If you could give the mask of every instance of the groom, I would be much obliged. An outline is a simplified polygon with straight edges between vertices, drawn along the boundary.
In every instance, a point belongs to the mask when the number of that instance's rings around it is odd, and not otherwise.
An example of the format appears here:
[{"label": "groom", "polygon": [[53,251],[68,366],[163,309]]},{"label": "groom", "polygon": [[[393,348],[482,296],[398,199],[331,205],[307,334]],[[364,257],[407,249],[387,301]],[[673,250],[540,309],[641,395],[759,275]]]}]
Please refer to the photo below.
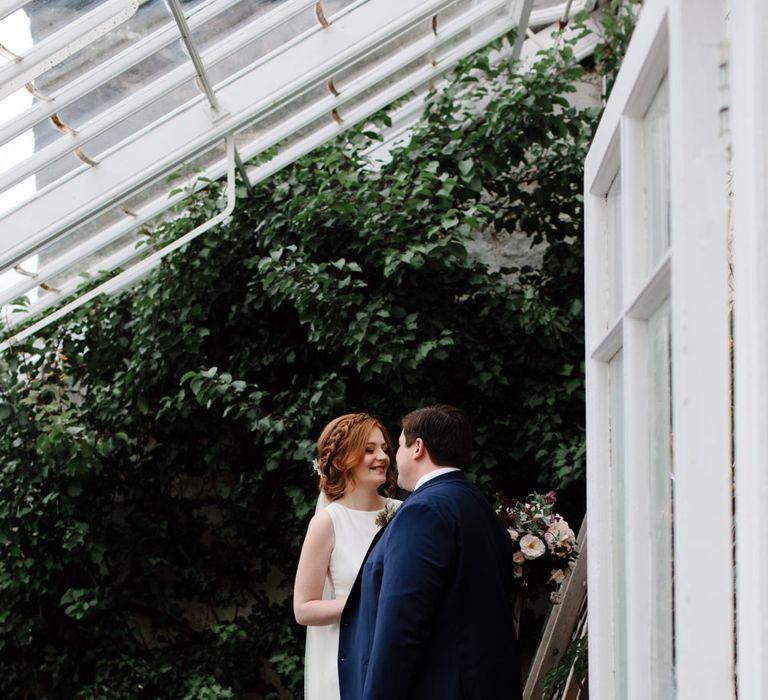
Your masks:
[{"label": "groom", "polygon": [[403,418],[397,458],[399,486],[414,493],[405,501],[390,524],[377,535],[346,602],[341,621],[338,666],[342,700],[515,700],[521,697],[521,675],[508,592],[512,573],[512,545],[509,535],[479,490],[463,474],[471,459],[471,427],[464,411],[442,404],[416,410]]}]

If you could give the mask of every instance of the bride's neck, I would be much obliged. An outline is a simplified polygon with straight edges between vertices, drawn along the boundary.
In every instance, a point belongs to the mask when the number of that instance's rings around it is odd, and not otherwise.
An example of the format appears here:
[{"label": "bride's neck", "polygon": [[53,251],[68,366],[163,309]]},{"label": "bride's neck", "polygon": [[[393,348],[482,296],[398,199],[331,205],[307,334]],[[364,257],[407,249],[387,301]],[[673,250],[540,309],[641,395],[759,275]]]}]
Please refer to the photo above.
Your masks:
[{"label": "bride's neck", "polygon": [[357,488],[346,492],[338,501],[343,505],[354,510],[371,511],[383,508],[386,503],[386,498],[378,494],[377,490],[366,490]]}]

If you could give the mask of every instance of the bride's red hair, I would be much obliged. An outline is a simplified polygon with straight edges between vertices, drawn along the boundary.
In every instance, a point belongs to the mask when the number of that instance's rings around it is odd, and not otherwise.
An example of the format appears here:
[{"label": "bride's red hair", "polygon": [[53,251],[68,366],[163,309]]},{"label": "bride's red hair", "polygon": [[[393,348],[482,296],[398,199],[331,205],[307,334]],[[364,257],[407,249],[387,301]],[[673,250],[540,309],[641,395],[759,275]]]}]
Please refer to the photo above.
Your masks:
[{"label": "bride's red hair", "polygon": [[320,473],[319,487],[326,495],[330,502],[339,498],[354,484],[352,468],[359,464],[363,458],[371,431],[375,428],[380,429],[386,443],[390,462],[385,483],[378,489],[382,496],[390,496],[395,492],[396,478],[394,474],[394,453],[391,438],[385,427],[376,419],[365,413],[344,414],[331,421],[323,430],[317,442],[318,458],[318,466]]}]

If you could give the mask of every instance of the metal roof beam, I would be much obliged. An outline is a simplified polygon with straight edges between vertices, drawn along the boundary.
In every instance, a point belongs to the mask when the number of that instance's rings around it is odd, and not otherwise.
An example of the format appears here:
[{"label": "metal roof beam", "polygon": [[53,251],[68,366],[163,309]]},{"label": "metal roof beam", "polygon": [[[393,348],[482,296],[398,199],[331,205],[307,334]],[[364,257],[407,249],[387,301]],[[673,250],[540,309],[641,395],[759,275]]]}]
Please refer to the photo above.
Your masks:
[{"label": "metal roof beam", "polygon": [[214,112],[220,112],[220,107],[213,88],[208,77],[204,64],[192,35],[190,27],[178,0],[165,0],[167,6],[171,12],[180,32],[183,41],[190,58],[195,68],[199,82]]},{"label": "metal roof beam", "polygon": [[[460,59],[503,35],[516,26],[520,18],[509,14],[506,22],[500,22],[484,30],[473,34],[471,38],[452,49],[441,58],[437,66],[429,64],[349,111],[341,125],[329,120],[329,126],[315,132],[290,148],[280,153],[267,163],[249,170],[248,174],[256,183],[389,104],[398,97],[446,72]],[[383,66],[379,66],[350,84],[334,102],[332,97],[303,111],[299,119],[291,120],[278,132],[272,133],[266,138],[255,140],[244,149],[245,157],[250,158],[284,139],[286,134],[292,133],[325,114],[364,93],[384,77],[394,74],[418,55],[426,55],[431,47],[424,42],[401,55],[396,54]],[[503,0],[478,8],[440,30],[440,44],[448,42],[475,21],[508,4]],[[139,220],[127,221],[112,228],[109,233],[109,240],[115,240],[158,213],[157,209],[169,207],[168,201],[160,198],[146,211],[139,212]],[[17,297],[25,289],[30,289],[46,277],[55,273],[60,265],[72,265],[68,255],[60,263],[55,262],[40,271],[36,280],[23,280],[0,298],[0,304]],[[46,297],[15,319],[13,325],[41,311],[73,291],[80,282],[75,281],[55,297]],[[97,269],[110,269],[108,265],[121,266],[136,256],[135,246],[127,246],[121,253],[97,264]],[[82,245],[70,253],[83,255],[86,251],[93,252],[110,241],[100,239]],[[204,177],[214,179],[221,174],[221,165],[217,165],[206,172]]]},{"label": "metal roof beam", "polygon": [[[297,144],[280,152],[268,162],[250,169],[247,173],[253,182],[261,181],[331,139],[343,131],[389,104],[397,98],[447,71],[462,58],[479,49],[508,32],[517,25],[512,22],[499,24],[476,34],[442,58],[438,66],[429,66],[415,72],[385,91],[378,93],[370,100],[345,114],[345,126],[332,124],[319,130]],[[264,150],[262,142],[256,142],[242,151],[245,157],[250,158]]]},{"label": "metal roof beam", "polygon": [[[75,78],[58,92],[47,96],[50,101],[38,101],[31,108],[0,127],[0,145],[9,141],[73,103],[91,91],[103,85],[146,58],[177,40],[176,30],[171,23],[136,42],[127,49],[105,61],[83,75]],[[209,0],[192,9],[187,18],[189,26],[192,30],[204,25],[239,2],[241,0]],[[315,0],[293,0],[285,3],[259,20],[264,22],[271,28],[315,4]],[[534,27],[552,23],[563,16],[563,4],[549,8],[531,11],[529,24]],[[0,17],[21,7],[32,0],[8,0],[0,3]],[[592,8],[596,0],[580,0],[570,11]]]},{"label": "metal roof beam", "polygon": [[[159,79],[147,85],[77,128],[74,132],[58,139],[17,164],[13,169],[0,175],[0,192],[22,181],[61,157],[84,145],[89,140],[103,133],[116,124],[154,103],[197,75],[196,66],[190,61],[178,66]],[[202,61],[210,66],[234,54],[249,43],[271,31],[286,21],[314,4],[306,0],[295,0],[269,16],[269,22],[264,18],[256,19],[204,53]],[[173,24],[174,41],[179,39],[178,28]],[[300,42],[299,36],[292,44]],[[311,30],[316,33],[320,28]]]},{"label": "metal roof beam", "polygon": [[[227,201],[225,208],[220,213],[161,249],[151,254],[132,267],[120,273],[111,279],[72,301],[68,304],[9,338],[0,344],[0,351],[4,351],[23,339],[32,335],[96,297],[102,294],[116,293],[145,275],[160,263],[163,258],[217,225],[223,223],[233,212],[236,202],[235,168],[234,155],[234,140],[230,137],[226,142],[227,160],[227,185],[226,189]],[[59,299],[54,297],[49,304],[55,304]]]},{"label": "metal roof beam", "polygon": [[564,19],[566,20],[575,13],[582,10],[591,10],[596,3],[596,0],[579,0],[574,3],[570,2],[566,2],[546,8],[531,11],[529,22],[530,27],[534,28],[560,21]]},{"label": "metal roof beam", "polygon": [[[7,142],[75,102],[93,90],[107,83],[122,73],[179,39],[176,26],[170,21],[166,25],[134,43],[128,48],[106,60],[82,75],[75,78],[58,91],[46,96],[49,100],[35,103],[31,108],[0,127],[0,144]],[[188,23],[192,30],[207,23],[241,0],[209,0],[190,12]],[[311,0],[295,0],[287,4],[295,7],[299,6],[299,11],[312,4]],[[284,13],[285,3],[275,12]]]},{"label": "metal roof beam", "polygon": [[[246,147],[246,158],[250,158],[282,141],[292,133],[337,108],[343,108],[345,103],[368,90],[384,77],[397,71],[420,55],[425,55],[457,35],[473,22],[503,6],[502,0],[478,8],[441,29],[440,36],[436,39],[424,40],[401,54],[396,54],[383,65],[365,74],[345,87],[338,97],[330,97],[314,104],[260,139],[254,141]],[[24,278],[0,295],[0,305],[15,299],[44,281],[71,267],[78,260],[89,256],[133,230],[149,222],[164,210],[172,206],[187,195],[181,194],[169,199],[161,197],[136,212],[136,216],[110,227],[100,234],[68,251],[41,268],[34,279]],[[397,97],[397,91],[405,92],[447,71],[453,64],[442,59],[436,69],[430,68],[408,81],[407,88],[400,87],[375,102],[381,108]],[[519,20],[513,17],[509,25],[502,23],[494,27],[495,34],[508,32]],[[205,176],[212,179],[220,176],[222,168],[218,167],[206,172]],[[462,46],[462,52],[475,50]],[[332,138],[335,134],[331,133],[325,138]],[[339,133],[342,129],[336,128],[334,133]]]},{"label": "metal roof beam", "polygon": [[213,123],[201,98],[195,99],[100,156],[100,163],[95,167],[82,166],[44,190],[0,219],[3,236],[0,255],[0,273],[39,248],[140,189],[147,183],[206,150],[209,144],[243,127],[277,107],[281,107],[340,70],[352,65],[389,41],[393,36],[451,3],[434,0],[413,6],[409,0],[369,0],[322,30],[311,35],[281,55],[279,64],[268,61],[244,70],[217,88],[226,116]]}]

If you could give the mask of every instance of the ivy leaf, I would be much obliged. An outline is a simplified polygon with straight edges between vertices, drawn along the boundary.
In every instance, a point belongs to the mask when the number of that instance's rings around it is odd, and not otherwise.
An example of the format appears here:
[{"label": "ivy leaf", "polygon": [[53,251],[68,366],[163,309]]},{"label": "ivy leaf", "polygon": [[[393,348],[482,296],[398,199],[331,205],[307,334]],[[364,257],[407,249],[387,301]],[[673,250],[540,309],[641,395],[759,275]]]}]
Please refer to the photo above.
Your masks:
[{"label": "ivy leaf", "polygon": [[464,176],[468,176],[472,171],[474,167],[474,162],[470,159],[466,160],[463,160],[458,163],[458,168],[460,173]]}]

